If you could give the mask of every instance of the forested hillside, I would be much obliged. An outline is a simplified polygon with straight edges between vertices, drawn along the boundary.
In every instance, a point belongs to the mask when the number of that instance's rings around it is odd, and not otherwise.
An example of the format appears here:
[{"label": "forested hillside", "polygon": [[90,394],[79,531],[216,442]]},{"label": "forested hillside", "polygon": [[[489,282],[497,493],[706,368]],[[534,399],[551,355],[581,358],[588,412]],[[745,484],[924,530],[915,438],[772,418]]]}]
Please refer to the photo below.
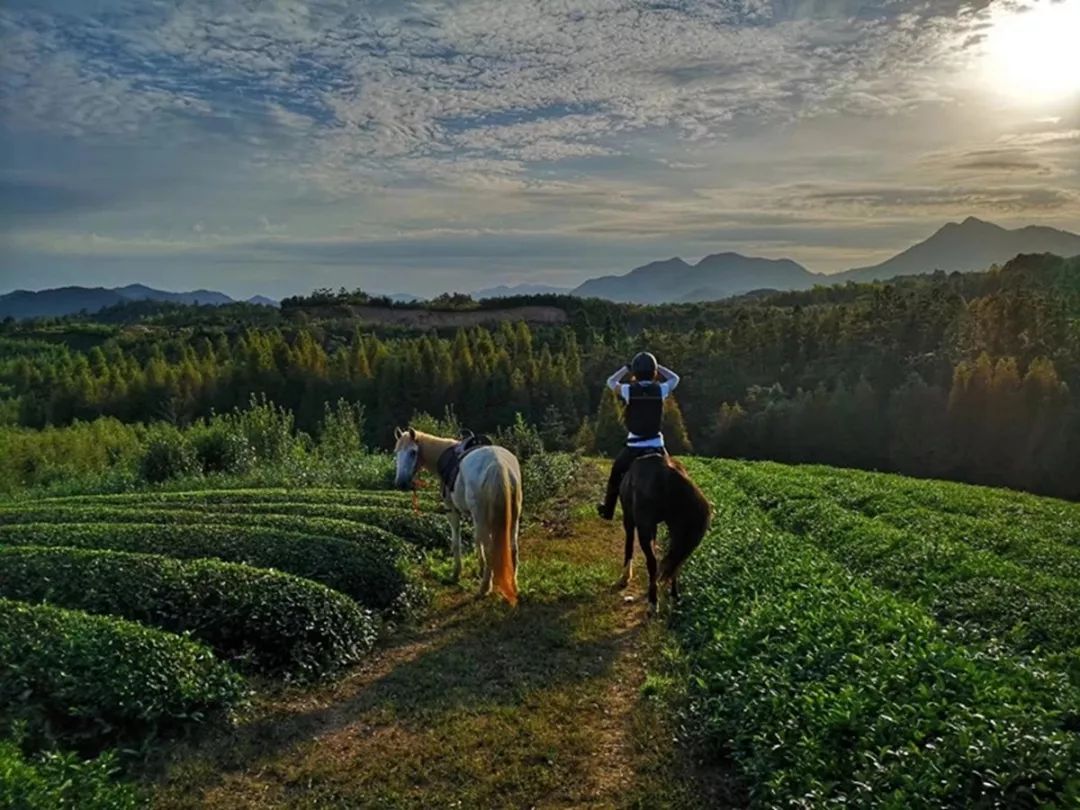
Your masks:
[{"label": "forested hillside", "polygon": [[738,457],[829,463],[1008,486],[1075,498],[1080,492],[1080,259],[1026,255],[985,273],[920,276],[895,281],[747,297],[725,302],[648,307],[544,295],[478,303],[454,296],[426,305],[429,310],[490,309],[541,305],[563,309],[568,321],[561,325],[502,322],[452,330],[375,327],[352,314],[354,305],[386,304],[356,293],[321,293],[284,301],[281,312],[255,307],[184,307],[148,302],[113,308],[93,317],[3,323],[0,339],[0,414],[10,424],[37,428],[110,415],[126,422],[165,420],[181,425],[248,403],[255,394],[294,411],[299,428],[316,433],[327,402],[343,398],[363,404],[368,442],[385,446],[394,426],[418,411],[439,414],[451,406],[462,423],[481,431],[512,423],[517,413],[540,427],[549,445],[612,451],[620,441],[617,407],[604,393],[602,381],[635,351],[647,347],[684,377],[667,427],[677,450]]}]

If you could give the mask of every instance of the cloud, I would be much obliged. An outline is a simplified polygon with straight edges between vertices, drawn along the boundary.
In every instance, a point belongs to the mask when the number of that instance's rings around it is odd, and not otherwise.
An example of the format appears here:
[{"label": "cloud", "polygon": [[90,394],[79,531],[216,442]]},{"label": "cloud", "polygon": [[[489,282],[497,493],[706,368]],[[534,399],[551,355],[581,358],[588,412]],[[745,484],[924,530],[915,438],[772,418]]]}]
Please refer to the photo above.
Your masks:
[{"label": "cloud", "polygon": [[1038,187],[994,187],[990,188],[940,187],[924,188],[897,187],[893,188],[856,188],[836,190],[808,191],[792,201],[797,205],[863,209],[887,208],[905,210],[943,209],[956,210],[985,210],[1003,212],[1050,210],[1075,207],[1080,199],[1080,195],[1070,190]]},{"label": "cloud", "polygon": [[590,261],[616,271],[639,253],[679,251],[681,245],[804,252],[835,268],[850,259],[850,246],[906,238],[936,217],[977,212],[1076,217],[1078,119],[1067,112],[1023,127],[998,125],[993,111],[962,103],[957,81],[989,26],[985,2],[890,0],[370,0],[158,2],[143,0],[10,0],[0,10],[0,147],[0,205],[6,213],[0,269],[70,275],[81,260],[152,261],[155,256],[195,271],[276,265],[298,268],[294,291],[310,286],[303,262],[316,263],[345,278],[349,261],[489,275],[507,268],[580,273]]}]

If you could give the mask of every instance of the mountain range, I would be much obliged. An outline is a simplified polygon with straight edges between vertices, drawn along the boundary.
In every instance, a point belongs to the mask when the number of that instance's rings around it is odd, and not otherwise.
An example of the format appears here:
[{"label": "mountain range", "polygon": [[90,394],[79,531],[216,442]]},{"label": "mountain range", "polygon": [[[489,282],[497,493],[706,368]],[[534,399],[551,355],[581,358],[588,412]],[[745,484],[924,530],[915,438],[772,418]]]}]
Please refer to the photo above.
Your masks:
[{"label": "mountain range", "polygon": [[894,277],[942,270],[946,272],[968,272],[986,269],[993,264],[1002,264],[1019,254],[1050,253],[1067,257],[1080,254],[1080,235],[1048,227],[1032,226],[1011,230],[970,216],[961,223],[948,223],[928,239],[877,265],[854,269],[829,277],[830,282],[886,280]]},{"label": "mountain range", "polygon": [[[185,292],[174,292],[159,290],[140,284],[132,284],[122,287],[112,288],[71,286],[37,291],[18,290],[0,296],[0,319],[11,316],[15,318],[54,317],[84,312],[93,313],[111,306],[128,302],[149,300],[192,305],[198,304],[218,306],[238,302],[223,293],[202,289]],[[247,299],[247,303],[277,307],[277,302],[263,296],[257,295]]]},{"label": "mountain range", "polygon": [[[965,221],[948,223],[925,240],[878,264],[829,275],[816,273],[791,260],[750,257],[732,252],[710,254],[693,265],[678,257],[649,263],[623,274],[593,278],[572,289],[543,284],[500,285],[471,293],[477,299],[530,295],[565,294],[635,303],[666,303],[717,300],[764,290],[804,290],[820,285],[878,280],[937,271],[964,272],[984,270],[994,264],[1002,264],[1022,253],[1051,253],[1068,257],[1080,254],[1080,235],[1048,227],[1032,226],[1011,230],[969,216]],[[0,296],[0,317],[28,318],[92,312],[127,301],[147,300],[216,305],[235,303],[232,298],[216,291],[169,292],[135,284],[117,288],[66,287],[34,292],[19,290]],[[246,300],[250,303],[277,307],[277,302],[258,294]],[[396,294],[394,300],[417,300],[416,295]]]},{"label": "mountain range", "polygon": [[798,290],[811,288],[816,283],[826,283],[827,277],[812,273],[794,261],[765,259],[728,252],[711,255],[692,265],[677,257],[644,265],[620,276],[607,276],[588,280],[571,293],[576,296],[601,298],[628,303],[658,303],[715,300],[762,289]]},{"label": "mountain range", "polygon": [[1032,226],[1012,230],[972,217],[958,223],[948,223],[928,238],[879,264],[830,275],[814,273],[792,260],[770,260],[729,253],[711,255],[692,265],[679,258],[650,263],[619,276],[609,276],[588,280],[573,291],[573,295],[639,303],[663,303],[717,300],[760,290],[800,290],[819,285],[880,280],[941,270],[947,272],[967,272],[984,270],[995,264],[1002,264],[1022,253],[1052,253],[1064,256],[1080,255],[1080,235],[1047,227]]}]

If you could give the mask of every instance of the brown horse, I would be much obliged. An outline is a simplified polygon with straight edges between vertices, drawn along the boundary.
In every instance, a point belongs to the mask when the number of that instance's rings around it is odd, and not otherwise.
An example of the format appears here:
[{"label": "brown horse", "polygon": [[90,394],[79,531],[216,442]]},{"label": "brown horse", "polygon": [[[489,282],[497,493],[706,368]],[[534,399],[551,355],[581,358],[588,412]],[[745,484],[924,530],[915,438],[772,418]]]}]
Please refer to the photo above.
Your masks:
[{"label": "brown horse", "polygon": [[[633,462],[621,485],[620,496],[626,540],[623,574],[616,586],[621,589],[627,586],[631,578],[634,537],[635,529],[646,560],[649,575],[648,612],[653,615],[657,608],[657,583],[670,581],[672,600],[678,600],[678,575],[682,565],[700,543],[708,529],[711,518],[711,505],[678,461],[661,453],[641,457]],[[668,524],[669,548],[658,568],[654,547],[660,523]]]}]

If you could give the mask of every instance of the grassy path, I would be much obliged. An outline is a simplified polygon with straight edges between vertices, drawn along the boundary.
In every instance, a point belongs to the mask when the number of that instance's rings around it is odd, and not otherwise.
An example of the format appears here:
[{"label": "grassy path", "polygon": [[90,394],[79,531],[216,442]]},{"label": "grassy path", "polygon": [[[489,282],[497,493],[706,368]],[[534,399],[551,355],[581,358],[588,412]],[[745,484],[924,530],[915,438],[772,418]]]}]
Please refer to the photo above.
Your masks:
[{"label": "grassy path", "polygon": [[662,620],[645,620],[640,570],[626,593],[612,591],[621,558],[621,533],[615,526],[584,517],[575,523],[571,539],[544,537],[538,527],[523,534],[520,578],[523,600],[515,611],[494,598],[476,601],[472,576],[457,586],[438,583],[435,605],[423,626],[399,633],[367,666],[333,685],[264,696],[249,718],[228,735],[174,751],[155,792],[155,807],[172,808],[340,807],[345,808],[587,808],[723,806],[715,794],[707,799],[674,747],[665,709],[646,696],[646,665],[662,648],[666,632]]}]

